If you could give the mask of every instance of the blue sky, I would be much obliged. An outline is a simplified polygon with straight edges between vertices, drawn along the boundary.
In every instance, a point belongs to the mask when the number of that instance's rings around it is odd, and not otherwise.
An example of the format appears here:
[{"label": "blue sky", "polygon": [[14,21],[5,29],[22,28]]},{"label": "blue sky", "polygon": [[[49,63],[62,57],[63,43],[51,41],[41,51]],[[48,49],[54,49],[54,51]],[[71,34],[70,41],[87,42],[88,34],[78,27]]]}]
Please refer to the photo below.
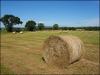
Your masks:
[{"label": "blue sky", "polygon": [[21,17],[19,18],[23,21],[23,25],[20,27],[24,27],[25,23],[29,20],[33,20],[37,22],[37,23],[41,22],[45,24],[47,26],[51,26],[56,23],[60,25],[61,26],[76,26],[74,27],[79,26],[98,26],[99,24],[99,2],[97,1],[1,1],[1,16],[4,16],[6,14],[12,14],[16,16]]}]

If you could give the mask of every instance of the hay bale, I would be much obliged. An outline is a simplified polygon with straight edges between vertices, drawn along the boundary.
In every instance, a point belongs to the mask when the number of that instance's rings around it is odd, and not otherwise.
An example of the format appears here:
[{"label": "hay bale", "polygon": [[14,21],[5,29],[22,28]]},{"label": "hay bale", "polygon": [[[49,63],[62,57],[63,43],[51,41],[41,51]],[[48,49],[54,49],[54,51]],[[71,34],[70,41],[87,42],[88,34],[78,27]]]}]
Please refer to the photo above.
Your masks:
[{"label": "hay bale", "polygon": [[45,51],[43,55],[44,58],[46,63],[53,65],[58,65],[56,66],[64,67],[65,65],[69,65],[74,62],[78,60],[82,57],[83,53],[83,44],[81,40],[77,37],[73,36],[50,36],[44,43],[44,47],[43,48]]},{"label": "hay bale", "polygon": [[14,34],[17,32],[12,32]]},{"label": "hay bale", "polygon": [[23,34],[23,31],[20,31],[20,34]]}]

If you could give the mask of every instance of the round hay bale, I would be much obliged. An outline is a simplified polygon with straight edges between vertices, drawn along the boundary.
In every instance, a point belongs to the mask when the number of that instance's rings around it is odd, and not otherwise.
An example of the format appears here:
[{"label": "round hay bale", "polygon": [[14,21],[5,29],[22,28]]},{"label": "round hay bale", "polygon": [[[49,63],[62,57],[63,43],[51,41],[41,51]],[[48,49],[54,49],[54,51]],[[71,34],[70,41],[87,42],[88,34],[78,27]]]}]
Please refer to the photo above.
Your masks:
[{"label": "round hay bale", "polygon": [[46,63],[53,65],[58,65],[56,66],[64,67],[65,65],[69,65],[74,62],[78,60],[82,57],[84,51],[83,50],[83,44],[81,40],[77,37],[73,36],[50,36],[44,43],[44,47],[43,48],[45,51],[43,55],[43,57]]},{"label": "round hay bale", "polygon": [[14,34],[17,32],[12,32]]},{"label": "round hay bale", "polygon": [[23,31],[20,31],[20,34],[23,34]]}]

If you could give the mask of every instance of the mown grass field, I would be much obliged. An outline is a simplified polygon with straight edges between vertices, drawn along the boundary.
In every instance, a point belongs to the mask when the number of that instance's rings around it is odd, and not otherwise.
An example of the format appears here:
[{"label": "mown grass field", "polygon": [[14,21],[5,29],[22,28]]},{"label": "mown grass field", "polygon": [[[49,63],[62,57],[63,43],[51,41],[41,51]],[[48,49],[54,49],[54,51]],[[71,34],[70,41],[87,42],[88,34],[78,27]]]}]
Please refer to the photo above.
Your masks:
[{"label": "mown grass field", "polygon": [[[15,34],[11,33],[7,33],[1,32],[1,74],[99,74],[99,64],[98,66],[99,60],[99,32],[97,31],[38,31],[36,32],[25,32],[22,34],[19,33]],[[51,35],[73,35],[77,36],[84,42],[85,50],[85,55],[83,59],[77,62],[72,64],[69,66],[62,69],[55,67],[48,66],[48,65],[43,62],[41,58],[42,58],[42,54],[44,50],[42,49],[43,45],[45,39]]]}]

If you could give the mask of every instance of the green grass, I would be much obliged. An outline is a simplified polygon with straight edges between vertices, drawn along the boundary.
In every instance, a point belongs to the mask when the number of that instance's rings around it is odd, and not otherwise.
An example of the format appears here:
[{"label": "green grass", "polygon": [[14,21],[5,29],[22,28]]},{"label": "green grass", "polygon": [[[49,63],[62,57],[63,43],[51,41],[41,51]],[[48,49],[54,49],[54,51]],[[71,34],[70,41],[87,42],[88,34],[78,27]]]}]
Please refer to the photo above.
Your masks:
[{"label": "green grass", "polygon": [[2,33],[1,31],[1,65],[5,65],[6,66],[1,66],[1,70],[3,74],[21,74],[55,74],[61,73],[59,74],[98,74],[98,66],[90,63],[90,64],[85,63],[85,61],[81,61],[71,65],[69,68],[62,69],[56,68],[49,66],[48,66],[43,62],[41,58],[42,56],[43,51],[42,47],[45,39],[49,37],[51,35],[74,35],[79,37],[84,43],[85,48],[86,52],[84,58],[85,59],[90,60],[90,61],[95,63],[99,63],[99,32],[97,31],[66,31],[68,32],[62,31],[39,31],[35,32],[25,32],[22,34],[18,33],[16,34],[4,32]]}]

